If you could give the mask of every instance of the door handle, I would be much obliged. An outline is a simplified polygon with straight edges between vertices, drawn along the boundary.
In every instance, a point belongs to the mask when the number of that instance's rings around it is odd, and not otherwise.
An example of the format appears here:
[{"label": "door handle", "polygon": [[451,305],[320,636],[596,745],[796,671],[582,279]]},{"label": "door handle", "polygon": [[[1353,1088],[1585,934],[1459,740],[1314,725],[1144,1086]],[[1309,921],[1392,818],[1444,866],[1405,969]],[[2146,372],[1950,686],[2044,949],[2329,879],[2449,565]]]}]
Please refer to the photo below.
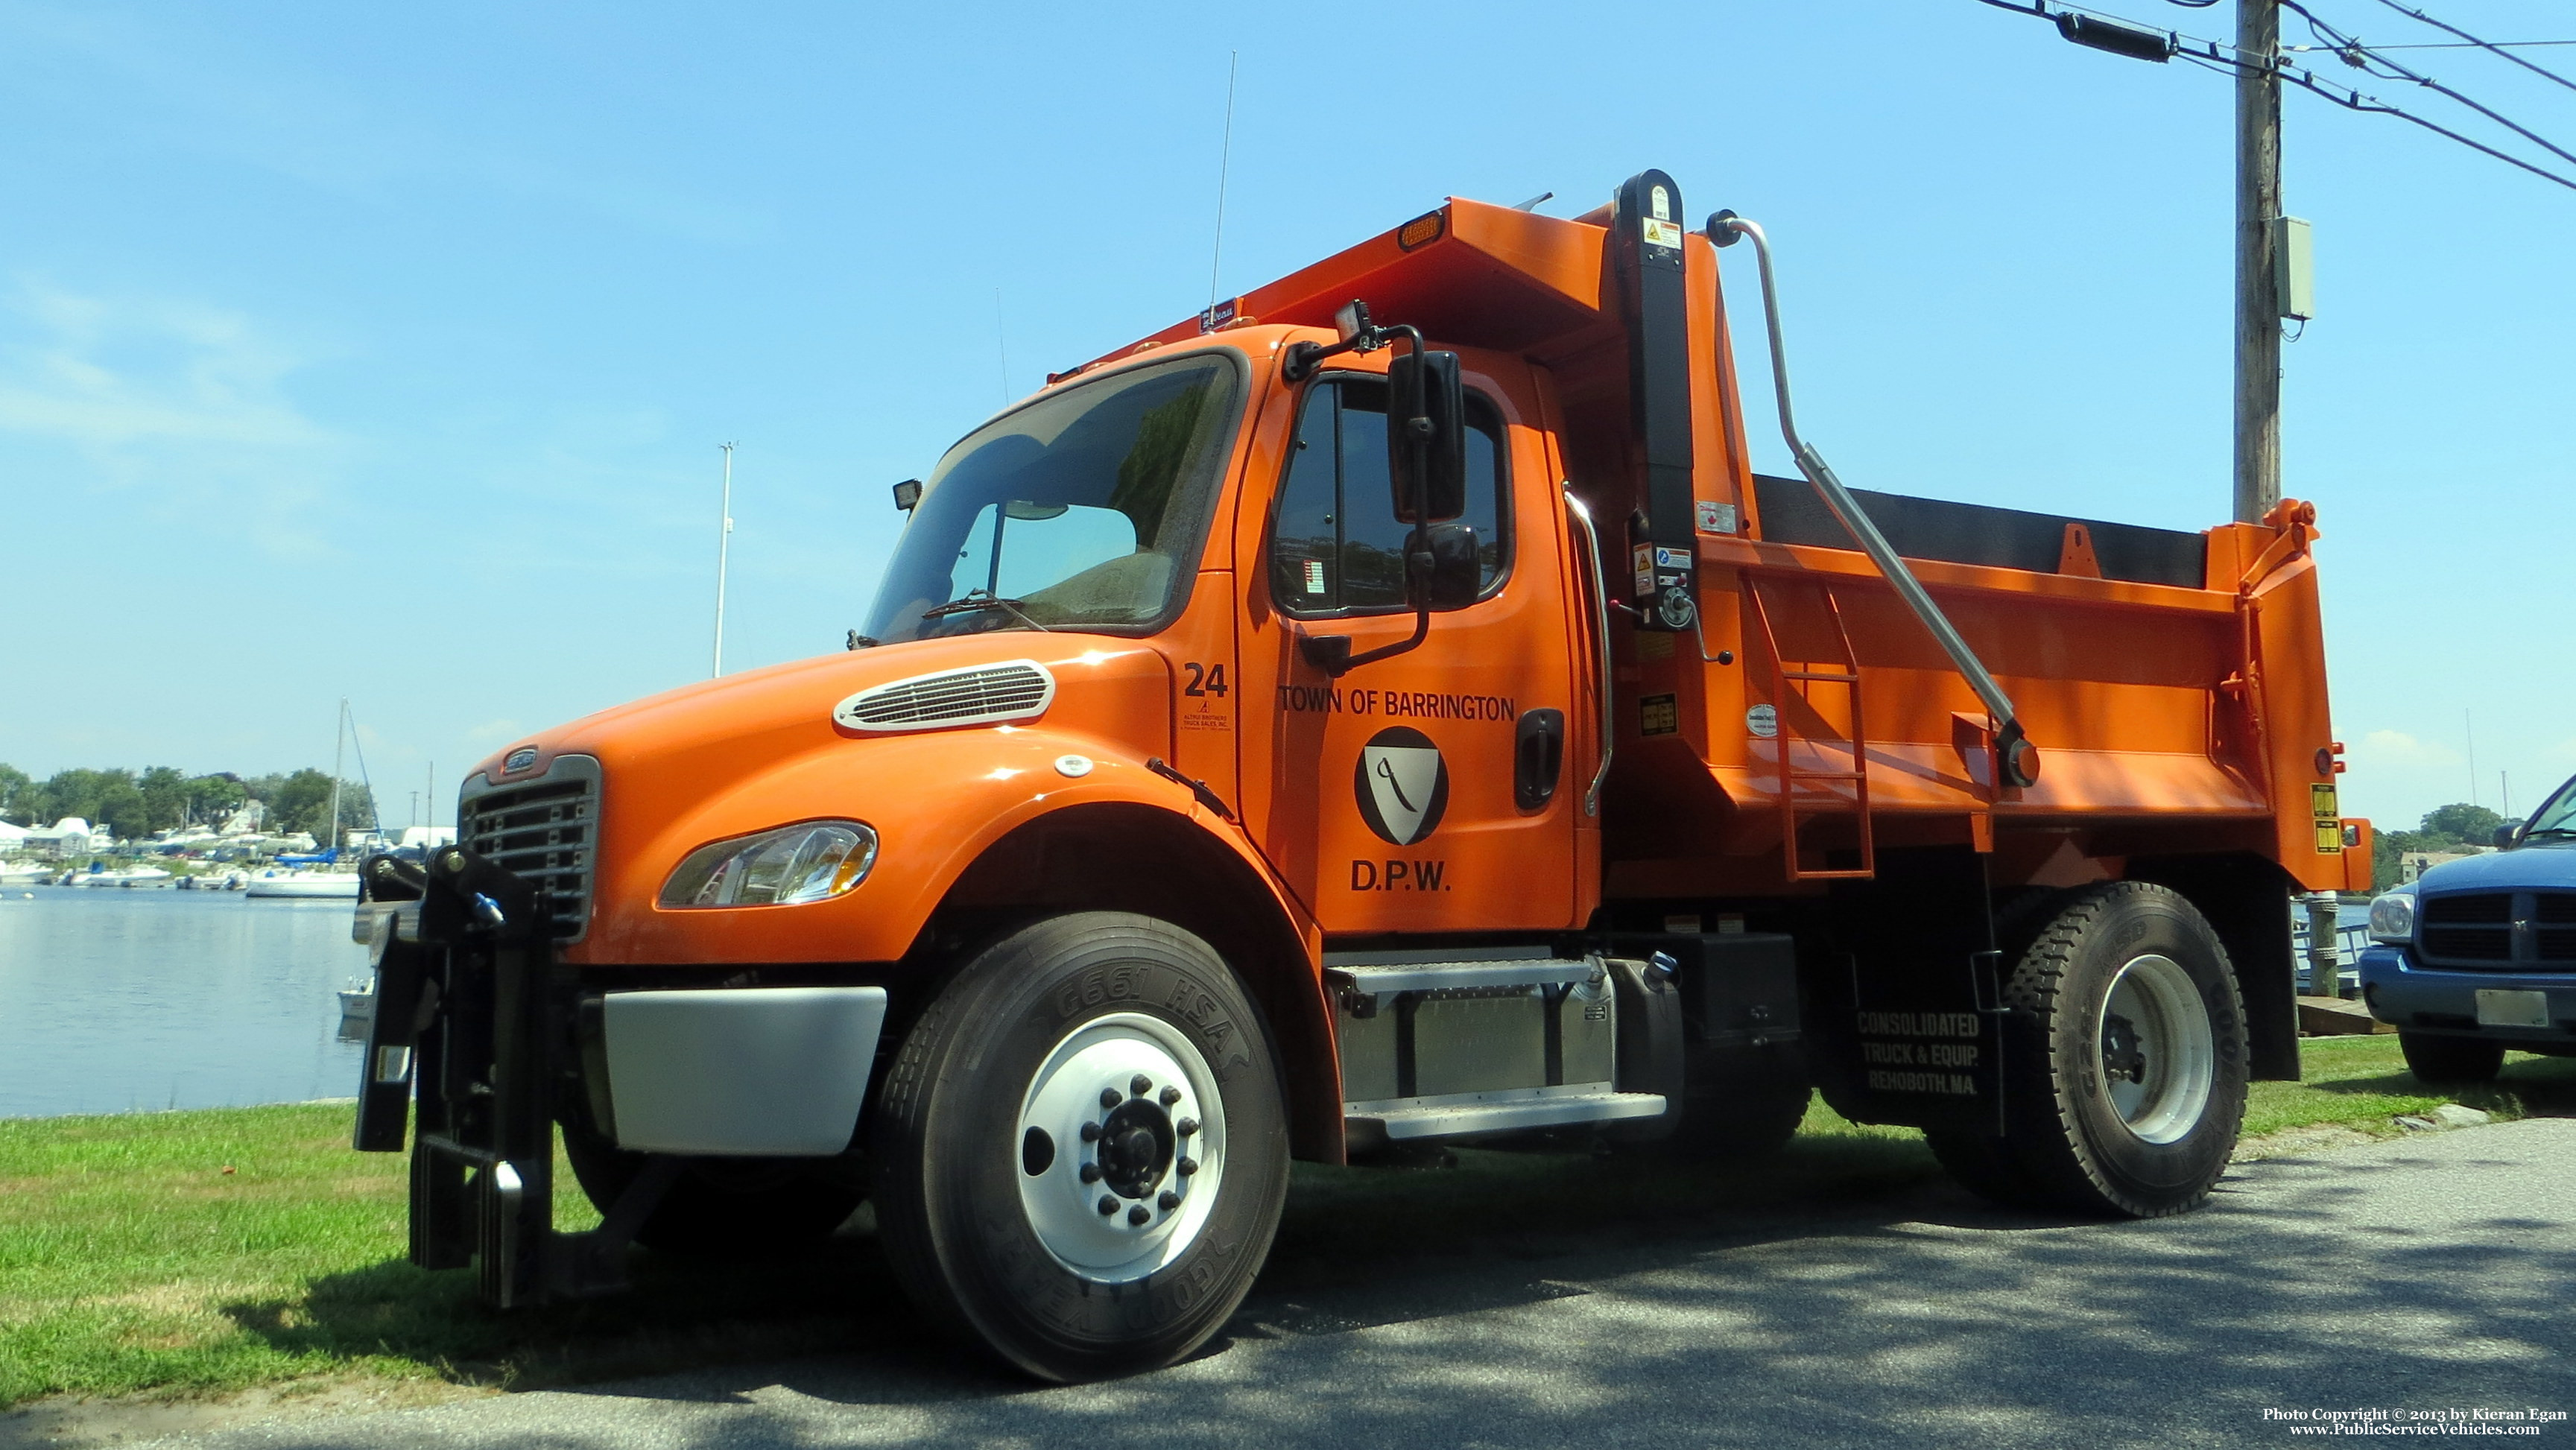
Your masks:
[{"label": "door handle", "polygon": [[1554,797],[1562,770],[1566,728],[1564,712],[1550,707],[1525,711],[1517,721],[1515,747],[1515,801],[1523,812],[1534,812],[1546,806]]}]

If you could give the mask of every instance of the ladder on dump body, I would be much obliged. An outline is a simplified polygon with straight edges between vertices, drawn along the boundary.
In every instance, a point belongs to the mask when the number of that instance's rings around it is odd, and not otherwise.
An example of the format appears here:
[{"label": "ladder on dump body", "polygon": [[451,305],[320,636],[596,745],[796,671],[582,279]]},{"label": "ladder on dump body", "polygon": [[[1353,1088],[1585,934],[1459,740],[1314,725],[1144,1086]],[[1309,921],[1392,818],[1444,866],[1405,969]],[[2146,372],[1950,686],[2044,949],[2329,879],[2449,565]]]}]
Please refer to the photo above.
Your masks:
[{"label": "ladder on dump body", "polygon": [[[1775,715],[1775,763],[1785,869],[1790,882],[1873,878],[1875,868],[1859,666],[1831,585],[1804,575],[1778,581],[1785,587],[1811,588],[1823,601],[1822,617],[1831,627],[1839,655],[1840,669],[1788,668],[1762,596],[1762,577],[1747,571],[1745,595],[1771,661],[1771,693]],[[1797,768],[1793,761],[1793,746],[1807,739],[1793,732],[1790,685],[1797,685],[1797,699],[1809,699],[1812,686],[1843,686],[1848,692],[1852,769],[1840,771]],[[1800,821],[1838,812],[1828,808],[1800,811],[1798,789],[1801,783],[1820,788],[1829,800],[1832,786],[1849,785],[1858,833],[1858,866],[1853,869],[1804,869],[1800,863],[1799,834]]]}]

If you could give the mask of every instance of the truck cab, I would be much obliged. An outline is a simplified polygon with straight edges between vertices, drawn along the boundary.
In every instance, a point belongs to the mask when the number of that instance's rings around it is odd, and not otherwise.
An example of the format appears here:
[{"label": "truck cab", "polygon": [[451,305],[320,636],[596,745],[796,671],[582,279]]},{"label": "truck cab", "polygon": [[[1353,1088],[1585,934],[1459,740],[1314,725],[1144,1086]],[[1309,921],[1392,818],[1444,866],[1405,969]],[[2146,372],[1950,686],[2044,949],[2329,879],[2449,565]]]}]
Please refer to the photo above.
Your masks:
[{"label": "truck cab", "polygon": [[[1649,170],[1574,220],[1461,200],[1058,375],[894,490],[905,531],[847,650],[681,688],[528,737],[479,764],[461,789],[459,842],[422,863],[370,861],[359,920],[382,974],[356,1146],[412,1153],[414,1261],[474,1271],[500,1306],[616,1288],[628,1246],[700,1254],[819,1237],[869,1198],[892,1266],[925,1313],[1037,1376],[1071,1380],[1171,1362],[1221,1327],[1267,1252],[1293,1159],[1368,1163],[1448,1144],[1718,1155],[1777,1149],[1819,1089],[1847,1117],[1922,1127],[1953,1172],[1989,1197],[2120,1216],[2180,1212],[2202,1202],[2231,1150],[2249,1078],[2297,1074],[2287,893],[2349,884],[2369,830],[2336,811],[2309,507],[2191,534],[1846,489],[1792,425],[1779,328],[1768,329],[1797,480],[1753,473],[1718,275],[1720,249],[1763,233],[1729,212],[1687,231],[1676,182]],[[552,1228],[549,1179],[557,1141],[606,1221],[587,1235]]]},{"label": "truck cab", "polygon": [[2369,927],[2372,943],[2359,958],[2363,999],[2378,1020],[2395,1025],[2409,1069],[2429,1083],[2478,1082],[2494,1079],[2508,1049],[2564,1056],[2576,1053],[2576,778],[2553,792],[2524,822],[2498,829],[2497,850],[2444,863],[2373,901]]}]

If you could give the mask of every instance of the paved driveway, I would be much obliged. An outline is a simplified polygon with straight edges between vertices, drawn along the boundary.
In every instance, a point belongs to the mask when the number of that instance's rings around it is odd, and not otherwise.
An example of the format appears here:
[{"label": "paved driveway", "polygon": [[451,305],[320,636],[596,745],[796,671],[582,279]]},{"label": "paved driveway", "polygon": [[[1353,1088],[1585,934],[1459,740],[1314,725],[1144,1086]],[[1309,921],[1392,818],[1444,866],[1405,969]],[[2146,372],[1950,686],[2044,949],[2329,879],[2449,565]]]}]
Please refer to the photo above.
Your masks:
[{"label": "paved driveway", "polygon": [[[283,1422],[163,1443],[234,1447],[522,1446],[696,1450],[839,1446],[1482,1446],[2225,1445],[2294,1443],[2301,1438],[2265,1410],[2576,1410],[2576,1120],[2536,1120],[2248,1165],[2229,1177],[2213,1210],[2170,1222],[2078,1225],[2004,1217],[1943,1185],[1857,1216],[1780,1225],[1736,1239],[1565,1253],[1254,1301],[1212,1351],[1171,1371],[1110,1385],[1040,1389],[928,1348],[537,1393],[348,1419]],[[2541,1425],[2536,1443],[2576,1446],[2576,1424]]]}]

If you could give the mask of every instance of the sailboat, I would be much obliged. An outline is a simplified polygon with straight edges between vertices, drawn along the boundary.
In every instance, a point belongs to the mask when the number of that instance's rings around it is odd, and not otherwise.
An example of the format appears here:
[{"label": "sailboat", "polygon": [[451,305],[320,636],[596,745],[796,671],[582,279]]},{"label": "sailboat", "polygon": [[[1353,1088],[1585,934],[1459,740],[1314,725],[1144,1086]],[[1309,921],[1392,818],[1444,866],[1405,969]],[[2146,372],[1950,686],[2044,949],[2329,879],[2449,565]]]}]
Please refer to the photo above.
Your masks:
[{"label": "sailboat", "polygon": [[[354,900],[359,896],[359,876],[354,865],[344,869],[340,865],[343,834],[341,804],[344,749],[355,741],[354,719],[347,700],[341,699],[335,723],[335,746],[330,825],[320,850],[306,855],[279,856],[277,865],[254,874],[243,888],[245,897],[255,899],[317,899]],[[362,745],[357,748],[363,781],[366,776]],[[369,799],[373,800],[372,786],[369,780]]]}]

